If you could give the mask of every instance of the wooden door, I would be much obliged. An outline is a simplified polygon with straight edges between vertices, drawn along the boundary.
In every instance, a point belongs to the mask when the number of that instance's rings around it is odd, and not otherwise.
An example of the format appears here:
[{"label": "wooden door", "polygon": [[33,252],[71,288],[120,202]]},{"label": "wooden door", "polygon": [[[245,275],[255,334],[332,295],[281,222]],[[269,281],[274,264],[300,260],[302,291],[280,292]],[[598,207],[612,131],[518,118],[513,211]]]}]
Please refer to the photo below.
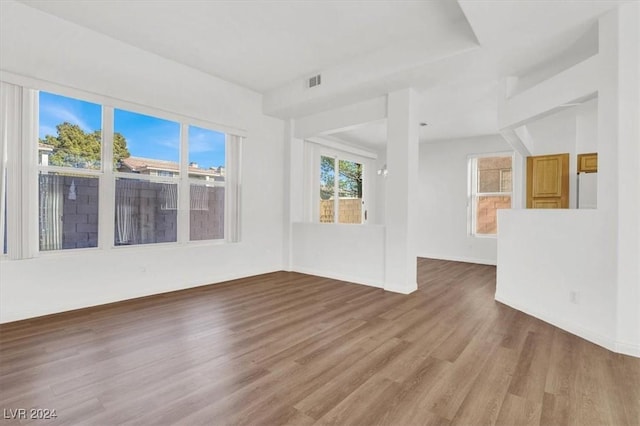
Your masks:
[{"label": "wooden door", "polygon": [[550,155],[527,157],[527,208],[569,208],[569,154],[562,154]]}]

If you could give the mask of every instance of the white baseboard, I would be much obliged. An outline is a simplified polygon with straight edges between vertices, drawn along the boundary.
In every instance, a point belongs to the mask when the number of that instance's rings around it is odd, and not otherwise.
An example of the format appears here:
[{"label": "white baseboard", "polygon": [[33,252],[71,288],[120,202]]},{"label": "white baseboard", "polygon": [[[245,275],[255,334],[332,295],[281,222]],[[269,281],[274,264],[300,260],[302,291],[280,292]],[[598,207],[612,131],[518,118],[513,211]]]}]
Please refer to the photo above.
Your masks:
[{"label": "white baseboard", "polygon": [[616,350],[614,352],[635,357],[640,358],[640,344],[635,344],[624,342],[617,341],[615,346]]},{"label": "white baseboard", "polygon": [[186,282],[174,287],[161,288],[156,291],[142,291],[121,296],[113,297],[106,296],[87,302],[70,303],[65,300],[61,300],[55,305],[34,308],[30,306],[22,309],[18,307],[13,311],[3,310],[0,319],[0,324],[24,320],[76,310],[97,307],[102,305],[116,303],[139,298],[158,295],[205,286],[219,284],[239,279],[281,271],[281,267],[269,267],[265,268],[258,268],[240,273],[223,274],[203,281]]},{"label": "white baseboard", "polygon": [[358,284],[364,285],[377,288],[384,288],[384,284],[382,281],[374,280],[368,278],[364,278],[356,276],[325,271],[301,266],[294,266],[290,269],[294,272],[297,272],[312,275],[333,279]]},{"label": "white baseboard", "polygon": [[539,319],[568,332],[605,348],[611,351],[640,358],[640,345],[618,342],[616,340],[602,334],[586,328],[574,323],[558,317],[548,312],[543,312],[539,310],[526,307],[519,303],[515,303],[504,297],[496,293],[495,300],[508,306]]},{"label": "white baseboard", "polygon": [[417,286],[409,289],[405,288],[397,288],[393,289],[389,288],[385,288],[383,287],[385,290],[386,291],[394,292],[395,293],[407,295],[417,291]]},{"label": "white baseboard", "polygon": [[460,256],[450,256],[438,254],[426,254],[422,253],[417,255],[419,256],[417,257],[434,259],[460,262],[480,264],[496,266],[498,262],[494,259],[488,259],[476,258]]}]

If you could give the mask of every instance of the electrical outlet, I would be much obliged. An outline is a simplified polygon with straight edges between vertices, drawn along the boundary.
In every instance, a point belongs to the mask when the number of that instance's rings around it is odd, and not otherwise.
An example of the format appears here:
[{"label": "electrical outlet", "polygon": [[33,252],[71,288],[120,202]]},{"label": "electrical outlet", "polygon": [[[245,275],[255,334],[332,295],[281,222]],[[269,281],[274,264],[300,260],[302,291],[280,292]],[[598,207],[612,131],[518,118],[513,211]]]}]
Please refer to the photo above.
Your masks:
[{"label": "electrical outlet", "polygon": [[570,292],[570,299],[571,303],[576,304],[580,303],[579,302],[579,292],[574,290],[573,290],[571,291]]}]

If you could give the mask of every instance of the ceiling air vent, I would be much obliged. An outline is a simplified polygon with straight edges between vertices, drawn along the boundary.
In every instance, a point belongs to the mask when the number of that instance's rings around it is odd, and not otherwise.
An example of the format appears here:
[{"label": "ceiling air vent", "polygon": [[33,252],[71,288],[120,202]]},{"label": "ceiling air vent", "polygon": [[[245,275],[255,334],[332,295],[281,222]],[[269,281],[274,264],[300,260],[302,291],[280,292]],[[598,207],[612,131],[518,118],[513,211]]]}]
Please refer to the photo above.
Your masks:
[{"label": "ceiling air vent", "polygon": [[321,75],[319,74],[309,78],[307,84],[308,82],[308,88],[310,88],[318,86],[321,84]]}]

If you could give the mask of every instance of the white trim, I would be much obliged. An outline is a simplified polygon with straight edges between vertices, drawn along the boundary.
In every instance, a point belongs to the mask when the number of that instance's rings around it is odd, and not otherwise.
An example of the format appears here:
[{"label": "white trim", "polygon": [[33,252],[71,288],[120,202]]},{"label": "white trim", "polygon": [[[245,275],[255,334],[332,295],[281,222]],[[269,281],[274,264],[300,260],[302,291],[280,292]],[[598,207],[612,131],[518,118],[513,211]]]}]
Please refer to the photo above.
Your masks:
[{"label": "white trim", "polygon": [[311,173],[304,173],[311,176],[311,187],[307,192],[312,194],[303,201],[312,205],[305,206],[304,210],[310,212],[311,221],[315,223],[320,223],[319,213],[320,197],[320,173],[321,157],[334,158],[334,223],[339,224],[339,199],[338,195],[339,185],[339,160],[353,162],[362,165],[362,194],[361,225],[372,223],[369,219],[365,220],[364,212],[369,209],[370,202],[369,197],[373,192],[371,188],[374,183],[372,174],[369,172],[374,169],[373,164],[373,159],[369,157],[363,157],[357,154],[338,150],[311,142],[307,139],[304,146],[309,147],[310,158],[305,157],[306,161],[311,164]]},{"label": "white trim", "polygon": [[189,241],[190,237],[190,183],[188,174],[189,162],[189,124],[185,123],[180,123],[180,145],[179,168],[178,195],[178,208],[176,221],[177,231],[176,241],[181,244]]},{"label": "white trim", "polygon": [[158,183],[175,184],[179,184],[180,180],[179,176],[159,176],[143,174],[134,173],[126,172],[114,172],[112,176],[116,179],[130,179],[144,181],[149,181]]},{"label": "white trim", "polygon": [[[477,226],[476,221],[476,208],[477,198],[481,196],[509,196],[511,203],[510,209],[513,209],[514,203],[514,168],[516,167],[515,160],[515,153],[512,151],[501,151],[497,152],[492,152],[476,154],[471,154],[467,155],[467,171],[468,175],[467,196],[467,226],[468,236],[476,238],[497,238],[497,234],[478,234],[476,231]],[[496,157],[511,158],[511,192],[477,192],[478,186],[478,171],[477,160],[480,158],[489,158]],[[502,176],[500,176],[500,186],[502,186]]]},{"label": "white trim", "polygon": [[98,231],[98,247],[102,249],[108,249],[115,246],[115,219],[116,215],[115,210],[115,174],[113,163],[114,110],[112,107],[102,106],[102,166],[103,174],[99,183],[98,192],[98,222],[99,226]]},{"label": "white trim", "polygon": [[371,287],[380,288],[384,288],[384,282],[382,281],[368,279],[353,275],[339,274],[333,273],[311,268],[292,265],[291,272],[296,272],[321,277],[328,278]]},{"label": "white trim", "polygon": [[[235,273],[225,274],[215,278],[215,281],[183,283],[179,286],[159,292],[147,293],[144,288],[138,288],[141,292],[121,298],[113,298],[105,297],[101,300],[93,302],[89,305],[78,303],[73,303],[67,306],[60,307],[60,306],[55,307],[51,310],[44,309],[40,311],[3,311],[2,319],[0,320],[0,324],[4,324],[22,320],[81,309],[96,307],[113,303],[122,302],[143,297],[160,295],[174,292],[212,285],[228,283],[230,281],[278,272],[282,270],[276,267],[274,268],[255,269],[240,273]],[[101,296],[108,296],[107,292]]]},{"label": "white trim", "polygon": [[70,174],[88,176],[95,177],[102,176],[103,174],[102,170],[90,169],[70,167],[60,166],[42,165],[38,165],[38,172],[51,172],[61,174]]},{"label": "white trim", "polygon": [[512,308],[539,319],[561,329],[605,348],[613,352],[620,353],[636,357],[640,357],[640,345],[636,345],[618,341],[602,334],[586,328],[567,320],[558,317],[550,313],[534,309],[530,309],[518,303],[514,303],[507,298],[500,295],[496,291],[495,300]]},{"label": "white trim", "polygon": [[23,226],[21,236],[22,240],[20,244],[21,259],[36,257],[39,252],[39,186],[37,169],[38,157],[37,143],[33,142],[38,140],[38,113],[39,104],[38,91],[22,88],[22,106],[21,119],[22,129],[20,150],[22,155],[13,164],[21,176],[20,185],[22,203],[16,206],[22,215]]},{"label": "white trim", "polygon": [[237,128],[168,111],[159,108],[131,102],[91,92],[84,91],[67,86],[36,78],[24,76],[0,69],[0,80],[13,84],[37,90],[48,91],[65,96],[100,104],[104,107],[108,106],[119,109],[125,109],[131,112],[135,112],[181,123],[186,122],[190,124],[218,131],[222,133],[227,133],[245,137],[247,136],[247,131],[243,129]]},{"label": "white trim", "polygon": [[497,266],[497,260],[462,256],[453,256],[437,254],[427,254],[421,253],[416,256],[420,258],[442,260],[460,262],[486,265]]},{"label": "white trim", "polygon": [[408,295],[416,291],[417,291],[417,282],[416,285],[411,287],[403,288],[396,287],[392,288],[382,288],[386,291],[399,294]]},{"label": "white trim", "polygon": [[636,357],[640,359],[640,344],[636,344],[625,342],[615,341],[615,348],[614,352]]}]

